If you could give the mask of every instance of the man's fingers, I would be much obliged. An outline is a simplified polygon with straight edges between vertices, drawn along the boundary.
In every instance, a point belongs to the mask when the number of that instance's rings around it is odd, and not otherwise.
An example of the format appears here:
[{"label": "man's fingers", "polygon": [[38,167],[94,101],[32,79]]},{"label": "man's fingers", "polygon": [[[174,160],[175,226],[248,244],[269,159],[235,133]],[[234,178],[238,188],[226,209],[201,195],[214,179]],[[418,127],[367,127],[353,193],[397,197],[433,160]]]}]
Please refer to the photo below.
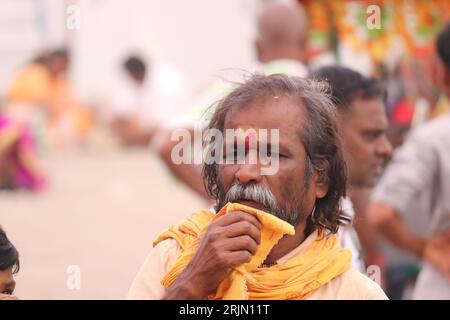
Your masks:
[{"label": "man's fingers", "polygon": [[222,228],[224,228],[224,235],[230,238],[234,238],[239,236],[246,235],[250,236],[258,245],[260,242],[261,237],[261,233],[260,231],[254,224],[250,223],[247,221],[240,221]]},{"label": "man's fingers", "polygon": [[259,229],[261,229],[261,224],[257,218],[253,215],[242,211],[235,211],[227,214],[219,218],[216,222],[218,225],[223,227],[241,221],[246,221],[253,224],[253,225]]},{"label": "man's fingers", "polygon": [[252,254],[248,252],[250,251],[244,250],[240,251],[235,251],[231,252],[227,255],[227,259],[230,263],[231,266],[234,267],[250,261],[252,257]]},{"label": "man's fingers", "polygon": [[238,251],[247,250],[251,255],[255,254],[258,248],[258,244],[256,243],[254,239],[247,235],[237,237],[233,238],[229,238],[226,242],[226,249],[229,251]]}]

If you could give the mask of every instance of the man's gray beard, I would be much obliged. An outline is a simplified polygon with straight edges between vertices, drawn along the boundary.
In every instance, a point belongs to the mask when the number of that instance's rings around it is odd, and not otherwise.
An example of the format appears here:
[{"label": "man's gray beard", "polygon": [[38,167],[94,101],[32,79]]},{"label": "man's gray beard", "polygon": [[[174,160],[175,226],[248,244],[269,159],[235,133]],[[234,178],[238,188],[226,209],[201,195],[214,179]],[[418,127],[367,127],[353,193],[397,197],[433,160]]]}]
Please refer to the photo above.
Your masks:
[{"label": "man's gray beard", "polygon": [[229,202],[238,202],[239,200],[246,199],[257,203],[264,207],[264,211],[265,211],[287,222],[295,227],[301,222],[305,221],[308,215],[304,207],[304,201],[306,197],[306,187],[298,199],[296,196],[291,205],[288,205],[280,207],[277,203],[274,195],[270,190],[260,185],[253,183],[245,185],[237,183],[232,185],[226,193],[224,191],[223,186],[219,181],[219,195],[218,204],[215,210],[220,210],[223,206]]}]

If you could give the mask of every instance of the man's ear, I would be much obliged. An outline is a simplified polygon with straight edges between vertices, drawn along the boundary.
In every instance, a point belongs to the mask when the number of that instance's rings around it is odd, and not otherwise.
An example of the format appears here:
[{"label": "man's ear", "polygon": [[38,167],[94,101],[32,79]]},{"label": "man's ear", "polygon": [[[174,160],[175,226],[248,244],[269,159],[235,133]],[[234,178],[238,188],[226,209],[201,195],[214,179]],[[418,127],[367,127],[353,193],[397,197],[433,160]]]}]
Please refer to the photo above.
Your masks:
[{"label": "man's ear", "polygon": [[316,198],[320,199],[325,197],[328,192],[329,186],[328,180],[327,180],[325,176],[320,176],[318,172],[314,169],[313,178],[315,182],[315,192]]}]

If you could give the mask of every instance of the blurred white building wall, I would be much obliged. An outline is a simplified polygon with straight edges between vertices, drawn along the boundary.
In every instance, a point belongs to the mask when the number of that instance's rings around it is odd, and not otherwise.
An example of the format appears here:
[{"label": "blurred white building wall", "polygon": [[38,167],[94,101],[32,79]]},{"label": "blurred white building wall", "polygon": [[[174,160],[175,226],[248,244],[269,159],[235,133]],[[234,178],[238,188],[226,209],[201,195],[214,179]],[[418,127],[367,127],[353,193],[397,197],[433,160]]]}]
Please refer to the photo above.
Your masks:
[{"label": "blurred white building wall", "polygon": [[77,2],[81,9],[81,29],[68,32],[73,51],[73,77],[79,94],[100,103],[110,95],[119,84],[122,75],[121,62],[126,55],[134,52],[142,54],[150,63],[169,63],[177,67],[186,75],[194,89],[199,89],[206,84],[224,68],[248,68],[254,59],[253,44],[254,16],[257,0],[192,0],[188,1],[172,0],[79,0]]}]

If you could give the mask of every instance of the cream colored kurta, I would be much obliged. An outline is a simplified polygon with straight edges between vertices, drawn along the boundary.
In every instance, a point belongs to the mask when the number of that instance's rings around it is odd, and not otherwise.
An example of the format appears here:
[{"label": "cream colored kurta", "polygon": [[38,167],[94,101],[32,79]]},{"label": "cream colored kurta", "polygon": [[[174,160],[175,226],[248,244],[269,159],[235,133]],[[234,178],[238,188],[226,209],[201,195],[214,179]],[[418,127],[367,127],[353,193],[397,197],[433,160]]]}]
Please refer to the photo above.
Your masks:
[{"label": "cream colored kurta", "polygon": [[[161,299],[165,293],[165,288],[161,285],[160,281],[172,267],[181,248],[174,239],[169,239],[161,242],[155,247],[151,251],[137,275],[132,284],[128,294],[128,299]],[[348,300],[352,299],[363,300],[385,300],[387,297],[381,288],[373,281],[364,275],[354,269],[350,269],[332,280],[311,294],[307,299],[322,300]],[[300,245],[292,251],[278,260],[277,263],[281,264],[294,257],[304,252],[308,247],[317,237],[317,232],[314,232]]]}]

